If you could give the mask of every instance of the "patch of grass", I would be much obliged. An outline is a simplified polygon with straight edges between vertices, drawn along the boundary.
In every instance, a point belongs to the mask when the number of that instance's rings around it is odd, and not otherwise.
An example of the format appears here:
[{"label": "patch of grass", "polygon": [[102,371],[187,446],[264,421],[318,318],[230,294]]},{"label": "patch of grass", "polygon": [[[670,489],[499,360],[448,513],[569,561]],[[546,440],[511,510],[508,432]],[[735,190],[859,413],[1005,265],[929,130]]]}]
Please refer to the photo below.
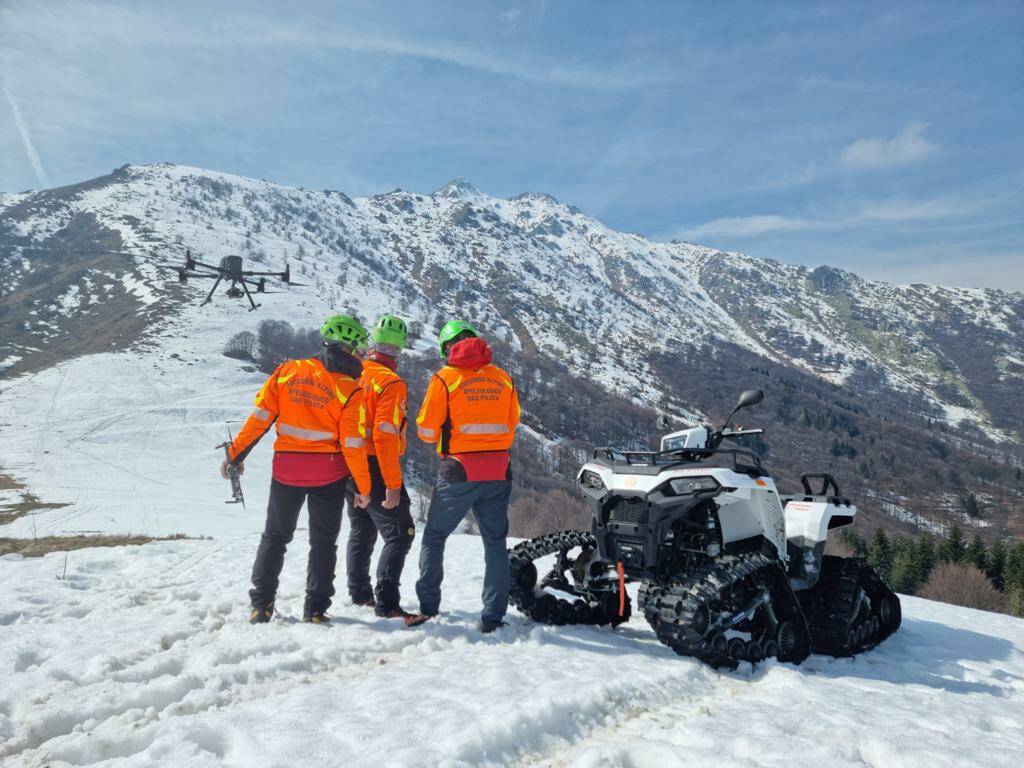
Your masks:
[{"label": "patch of grass", "polygon": [[48,503],[42,502],[33,494],[25,489],[24,485],[7,475],[0,473],[0,491],[20,491],[21,501],[13,503],[0,503],[0,525],[8,524],[20,517],[27,514],[39,511],[56,509],[69,505],[62,503]]},{"label": "patch of grass", "polygon": [[22,484],[18,482],[11,477],[7,475],[0,473],[0,490],[16,490],[24,488]]},{"label": "patch of grass", "polygon": [[68,551],[96,547],[111,547],[146,544],[155,541],[180,540],[188,538],[184,533],[164,537],[154,537],[139,535],[97,535],[51,536],[29,539],[0,538],[0,556],[11,554],[19,554],[25,557],[40,557],[51,552]]}]

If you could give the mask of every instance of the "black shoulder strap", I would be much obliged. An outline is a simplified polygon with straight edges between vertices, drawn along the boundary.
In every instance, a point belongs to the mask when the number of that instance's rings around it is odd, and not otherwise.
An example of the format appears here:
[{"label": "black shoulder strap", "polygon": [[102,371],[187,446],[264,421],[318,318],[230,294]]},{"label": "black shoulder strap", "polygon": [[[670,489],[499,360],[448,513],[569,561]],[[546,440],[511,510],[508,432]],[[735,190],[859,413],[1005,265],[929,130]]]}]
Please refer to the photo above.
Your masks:
[{"label": "black shoulder strap", "polygon": [[441,427],[440,444],[440,451],[442,455],[446,455],[450,452],[450,448],[452,425],[450,407],[450,394],[447,383],[438,373],[434,373],[434,377],[441,381],[445,395],[445,419]]}]

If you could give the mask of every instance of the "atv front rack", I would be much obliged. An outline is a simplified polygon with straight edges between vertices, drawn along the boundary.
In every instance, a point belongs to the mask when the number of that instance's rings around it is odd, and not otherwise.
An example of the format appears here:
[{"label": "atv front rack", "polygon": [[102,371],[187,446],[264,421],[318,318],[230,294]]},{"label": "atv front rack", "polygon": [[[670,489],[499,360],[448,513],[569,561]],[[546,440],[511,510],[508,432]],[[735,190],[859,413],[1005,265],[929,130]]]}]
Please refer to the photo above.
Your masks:
[{"label": "atv front rack", "polygon": [[[754,452],[745,449],[699,448],[676,449],[661,451],[627,451],[609,447],[599,447],[592,450],[592,459],[604,459],[617,466],[633,467],[638,466],[664,466],[685,463],[697,463],[719,455],[731,457],[734,471],[760,475],[764,473],[764,468],[760,458]],[[741,463],[741,458],[750,460],[751,464]]]}]

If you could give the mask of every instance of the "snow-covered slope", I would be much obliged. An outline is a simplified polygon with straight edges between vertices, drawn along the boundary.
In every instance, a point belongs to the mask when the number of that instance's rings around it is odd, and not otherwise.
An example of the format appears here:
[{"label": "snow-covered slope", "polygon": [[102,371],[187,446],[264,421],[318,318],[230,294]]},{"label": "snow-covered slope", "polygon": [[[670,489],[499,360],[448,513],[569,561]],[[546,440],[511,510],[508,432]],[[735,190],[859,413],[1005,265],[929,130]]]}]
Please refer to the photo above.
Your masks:
[{"label": "snow-covered slope", "polygon": [[813,656],[800,667],[773,663],[721,674],[661,647],[639,616],[617,631],[533,626],[513,613],[507,630],[483,637],[473,627],[479,604],[482,552],[477,538],[458,534],[449,542],[443,619],[412,631],[340,601],[331,628],[295,623],[305,576],[301,536],[288,560],[278,605],[285,617],[267,626],[250,627],[241,608],[256,535],[71,553],[28,562],[0,558],[0,626],[0,762],[5,766],[350,766],[578,766],[582,768],[702,766],[1018,766],[1024,750],[1024,621],[905,597],[903,629],[877,649],[852,660]]}]

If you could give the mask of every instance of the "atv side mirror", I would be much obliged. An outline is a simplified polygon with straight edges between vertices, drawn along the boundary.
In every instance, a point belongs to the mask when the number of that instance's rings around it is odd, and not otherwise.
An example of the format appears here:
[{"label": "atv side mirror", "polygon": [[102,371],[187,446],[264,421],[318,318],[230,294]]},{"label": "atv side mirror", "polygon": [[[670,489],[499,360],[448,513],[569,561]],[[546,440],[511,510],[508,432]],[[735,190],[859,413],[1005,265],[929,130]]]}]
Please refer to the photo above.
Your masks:
[{"label": "atv side mirror", "polygon": [[756,405],[763,401],[764,395],[763,391],[759,389],[745,391],[741,394],[734,410],[734,413],[740,409]]},{"label": "atv side mirror", "polygon": [[740,396],[736,405],[727,418],[724,423],[723,430],[728,426],[736,412],[743,408],[749,407],[760,403],[764,397],[763,391],[758,389],[744,391]]}]

